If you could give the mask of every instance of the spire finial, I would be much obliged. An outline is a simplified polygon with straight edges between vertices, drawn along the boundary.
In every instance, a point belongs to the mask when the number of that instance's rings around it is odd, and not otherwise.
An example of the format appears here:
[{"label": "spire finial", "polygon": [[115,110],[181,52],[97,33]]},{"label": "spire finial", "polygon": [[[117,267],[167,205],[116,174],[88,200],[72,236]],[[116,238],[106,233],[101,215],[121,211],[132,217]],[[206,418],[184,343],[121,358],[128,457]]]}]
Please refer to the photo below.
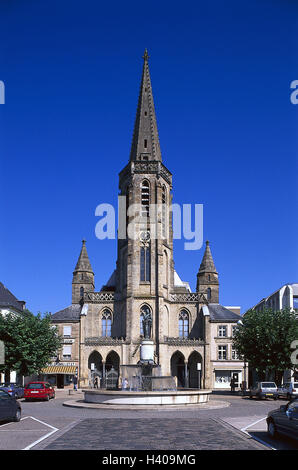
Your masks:
[{"label": "spire finial", "polygon": [[84,245],[86,244],[86,240],[84,238],[82,241],[83,246]]},{"label": "spire finial", "polygon": [[146,47],[144,53],[143,57],[144,61],[148,61],[149,57],[148,52]]}]

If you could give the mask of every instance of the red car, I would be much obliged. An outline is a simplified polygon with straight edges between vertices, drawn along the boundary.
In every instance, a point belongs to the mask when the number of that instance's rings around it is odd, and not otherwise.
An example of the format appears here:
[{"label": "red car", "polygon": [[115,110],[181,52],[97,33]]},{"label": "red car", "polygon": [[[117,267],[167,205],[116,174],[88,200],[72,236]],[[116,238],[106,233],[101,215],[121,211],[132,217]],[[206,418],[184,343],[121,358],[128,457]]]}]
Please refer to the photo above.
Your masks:
[{"label": "red car", "polygon": [[55,398],[55,391],[53,387],[47,382],[31,382],[26,385],[26,386],[24,390],[24,396],[25,400],[34,399],[43,399],[48,401],[51,398]]}]

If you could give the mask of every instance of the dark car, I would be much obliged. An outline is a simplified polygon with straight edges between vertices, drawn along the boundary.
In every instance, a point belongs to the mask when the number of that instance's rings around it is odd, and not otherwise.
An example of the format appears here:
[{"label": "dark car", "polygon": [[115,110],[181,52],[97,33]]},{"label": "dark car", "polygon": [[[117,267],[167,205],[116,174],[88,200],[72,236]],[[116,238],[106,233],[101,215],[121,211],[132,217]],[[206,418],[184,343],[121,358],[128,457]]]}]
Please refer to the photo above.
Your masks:
[{"label": "dark car", "polygon": [[42,399],[47,401],[51,398],[55,398],[55,391],[53,387],[47,382],[31,382],[26,385],[26,386],[24,390],[24,396],[25,400],[37,399],[38,400]]},{"label": "dark car", "polygon": [[0,390],[4,390],[5,391],[16,398],[23,398],[24,396],[24,387],[15,383],[6,383],[0,385]]},{"label": "dark car", "polygon": [[284,434],[294,439],[298,439],[298,399],[290,402],[286,405],[280,406],[280,408],[269,412],[266,420],[267,422],[267,429],[270,436],[274,438],[278,435],[278,433]]},{"label": "dark car", "polygon": [[16,398],[12,396],[4,390],[0,390],[0,421],[8,421],[10,420],[18,422],[21,418],[21,407],[19,403],[16,399]]}]

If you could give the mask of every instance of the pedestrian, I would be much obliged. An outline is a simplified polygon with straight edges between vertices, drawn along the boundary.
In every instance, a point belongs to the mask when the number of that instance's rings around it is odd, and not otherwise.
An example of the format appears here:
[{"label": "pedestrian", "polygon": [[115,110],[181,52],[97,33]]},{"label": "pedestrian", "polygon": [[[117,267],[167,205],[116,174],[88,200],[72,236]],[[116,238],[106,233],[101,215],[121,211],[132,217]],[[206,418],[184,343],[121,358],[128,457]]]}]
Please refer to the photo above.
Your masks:
[{"label": "pedestrian", "polygon": [[74,386],[74,390],[77,390],[77,377],[75,374],[73,381]]},{"label": "pedestrian", "polygon": [[96,377],[94,381],[94,388],[97,388],[98,390],[98,378]]},{"label": "pedestrian", "polygon": [[234,393],[235,391],[235,382],[234,378],[231,378],[230,386],[231,388],[231,392]]}]

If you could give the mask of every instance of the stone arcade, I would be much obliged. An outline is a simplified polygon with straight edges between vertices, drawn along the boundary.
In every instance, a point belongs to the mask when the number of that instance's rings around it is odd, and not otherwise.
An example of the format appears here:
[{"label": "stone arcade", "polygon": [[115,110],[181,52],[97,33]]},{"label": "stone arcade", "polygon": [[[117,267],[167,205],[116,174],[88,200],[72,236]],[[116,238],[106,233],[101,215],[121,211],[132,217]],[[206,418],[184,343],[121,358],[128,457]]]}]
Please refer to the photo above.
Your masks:
[{"label": "stone arcade", "polygon": [[[61,368],[65,363],[78,368],[78,387],[89,387],[93,372],[97,371],[100,385],[104,385],[107,374],[112,368],[120,374],[120,364],[137,364],[140,360],[140,345],[144,335],[145,317],[150,318],[150,339],[154,344],[154,362],[161,366],[162,374],[175,376],[178,387],[201,388],[215,388],[216,371],[222,368],[228,377],[234,370],[238,375],[239,386],[243,376],[243,363],[231,355],[231,333],[239,318],[239,310],[228,309],[219,305],[219,284],[218,277],[208,241],[197,276],[196,292],[191,292],[188,282],[182,282],[174,268],[172,216],[170,210],[172,198],[172,175],[162,162],[148,62],[148,54],[145,50],[142,77],[129,162],[119,174],[119,193],[126,196],[127,205],[141,204],[143,216],[148,222],[137,227],[139,235],[136,240],[128,238],[118,240],[117,266],[107,283],[99,292],[95,291],[94,274],[87,252],[85,240],[73,274],[72,289],[72,305],[52,315],[52,320],[59,328],[64,338],[64,347],[56,361]],[[162,208],[161,217],[157,219],[157,232],[163,236],[151,239],[149,204],[160,204]],[[55,363],[51,367],[44,370],[45,374],[55,374]],[[221,337],[218,330],[221,325],[226,327],[226,335]],[[219,357],[219,347],[226,353]],[[67,374],[66,368],[60,374]]]}]

